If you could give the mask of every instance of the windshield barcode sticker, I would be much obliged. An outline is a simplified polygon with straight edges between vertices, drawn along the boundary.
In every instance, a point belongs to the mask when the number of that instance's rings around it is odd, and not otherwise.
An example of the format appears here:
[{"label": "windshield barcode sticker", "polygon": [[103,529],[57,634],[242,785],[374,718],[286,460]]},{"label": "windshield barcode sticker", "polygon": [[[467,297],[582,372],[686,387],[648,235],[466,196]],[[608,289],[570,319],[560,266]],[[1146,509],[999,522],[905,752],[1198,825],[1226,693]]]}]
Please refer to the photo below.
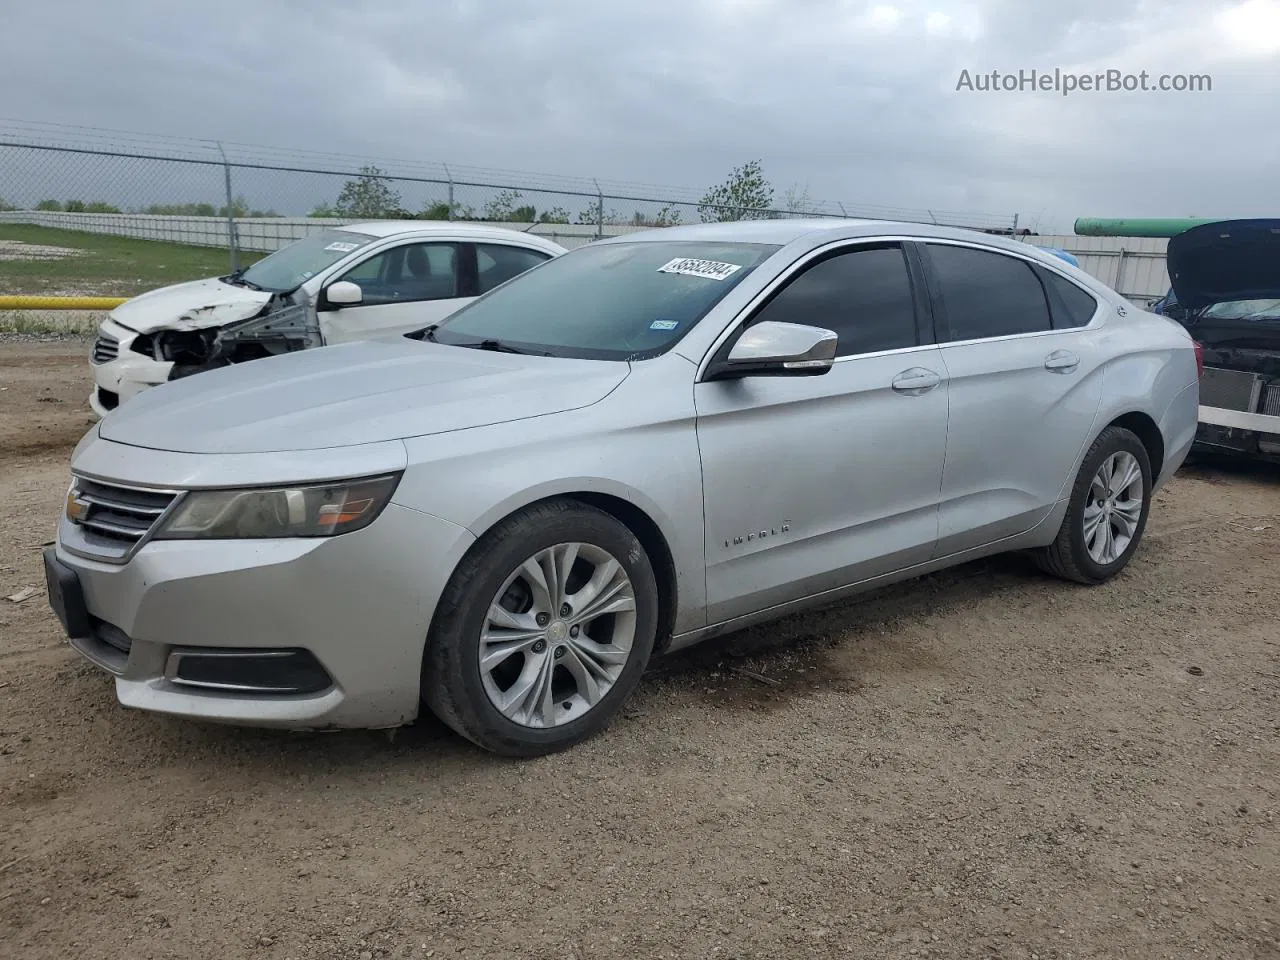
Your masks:
[{"label": "windshield barcode sticker", "polygon": [[740,265],[723,262],[686,258],[677,258],[671,260],[659,268],[658,272],[672,273],[715,280],[724,280],[740,269]]},{"label": "windshield barcode sticker", "polygon": [[358,248],[361,244],[353,242],[343,242],[339,241],[328,244],[324,249],[328,251],[346,252],[350,252]]}]

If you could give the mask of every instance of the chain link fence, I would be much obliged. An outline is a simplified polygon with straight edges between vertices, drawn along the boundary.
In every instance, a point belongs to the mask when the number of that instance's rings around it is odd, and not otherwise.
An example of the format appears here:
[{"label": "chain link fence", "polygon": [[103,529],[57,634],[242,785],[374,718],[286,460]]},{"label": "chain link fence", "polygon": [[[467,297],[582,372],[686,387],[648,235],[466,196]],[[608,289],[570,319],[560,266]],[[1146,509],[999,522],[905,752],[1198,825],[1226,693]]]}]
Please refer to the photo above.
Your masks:
[{"label": "chain link fence", "polygon": [[371,219],[414,219],[497,223],[537,233],[570,247],[639,229],[713,220],[791,217],[858,217],[938,223],[1002,233],[1018,233],[1017,217],[826,202],[791,196],[785,205],[763,208],[725,206],[706,202],[703,191],[614,181],[518,173],[411,160],[381,160],[20,121],[0,121],[0,219],[228,249],[234,262],[237,250],[271,251],[325,225]]}]

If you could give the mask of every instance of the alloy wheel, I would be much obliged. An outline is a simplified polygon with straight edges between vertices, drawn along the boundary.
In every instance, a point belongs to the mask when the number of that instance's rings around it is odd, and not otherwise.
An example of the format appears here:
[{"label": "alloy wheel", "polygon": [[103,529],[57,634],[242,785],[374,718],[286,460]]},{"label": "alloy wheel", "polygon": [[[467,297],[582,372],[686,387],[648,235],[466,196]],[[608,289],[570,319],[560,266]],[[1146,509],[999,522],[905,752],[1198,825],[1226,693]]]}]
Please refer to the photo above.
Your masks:
[{"label": "alloy wheel", "polygon": [[582,717],[612,689],[628,663],[636,633],[636,602],[634,588],[623,566],[609,552],[593,544],[574,542],[557,544],[539,551],[510,573],[490,603],[480,637],[479,662],[484,690],[493,706],[510,721],[526,727],[543,728],[559,726]]}]

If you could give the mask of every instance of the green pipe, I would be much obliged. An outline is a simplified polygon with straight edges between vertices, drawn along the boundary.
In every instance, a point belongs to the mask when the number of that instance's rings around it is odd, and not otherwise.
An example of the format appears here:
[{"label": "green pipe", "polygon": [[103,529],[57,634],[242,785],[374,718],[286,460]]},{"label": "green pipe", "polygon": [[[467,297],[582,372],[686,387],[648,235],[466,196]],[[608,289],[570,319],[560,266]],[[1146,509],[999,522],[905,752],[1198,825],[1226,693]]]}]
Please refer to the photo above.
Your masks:
[{"label": "green pipe", "polygon": [[1074,223],[1074,234],[1081,236],[1116,236],[1170,238],[1193,227],[1209,223],[1219,222],[1220,218],[1079,218]]}]

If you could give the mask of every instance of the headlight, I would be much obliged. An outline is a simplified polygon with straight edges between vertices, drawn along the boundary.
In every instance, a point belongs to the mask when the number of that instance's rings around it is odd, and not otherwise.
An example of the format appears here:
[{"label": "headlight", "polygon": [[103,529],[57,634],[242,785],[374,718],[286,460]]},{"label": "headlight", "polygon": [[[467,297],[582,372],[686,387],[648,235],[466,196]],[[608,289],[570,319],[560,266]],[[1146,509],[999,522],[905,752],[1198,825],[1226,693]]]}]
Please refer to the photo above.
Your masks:
[{"label": "headlight", "polygon": [[155,535],[155,539],[224,539],[322,537],[351,532],[365,527],[376,518],[389,500],[400,478],[393,475],[313,485],[249,490],[196,490],[186,494]]}]

